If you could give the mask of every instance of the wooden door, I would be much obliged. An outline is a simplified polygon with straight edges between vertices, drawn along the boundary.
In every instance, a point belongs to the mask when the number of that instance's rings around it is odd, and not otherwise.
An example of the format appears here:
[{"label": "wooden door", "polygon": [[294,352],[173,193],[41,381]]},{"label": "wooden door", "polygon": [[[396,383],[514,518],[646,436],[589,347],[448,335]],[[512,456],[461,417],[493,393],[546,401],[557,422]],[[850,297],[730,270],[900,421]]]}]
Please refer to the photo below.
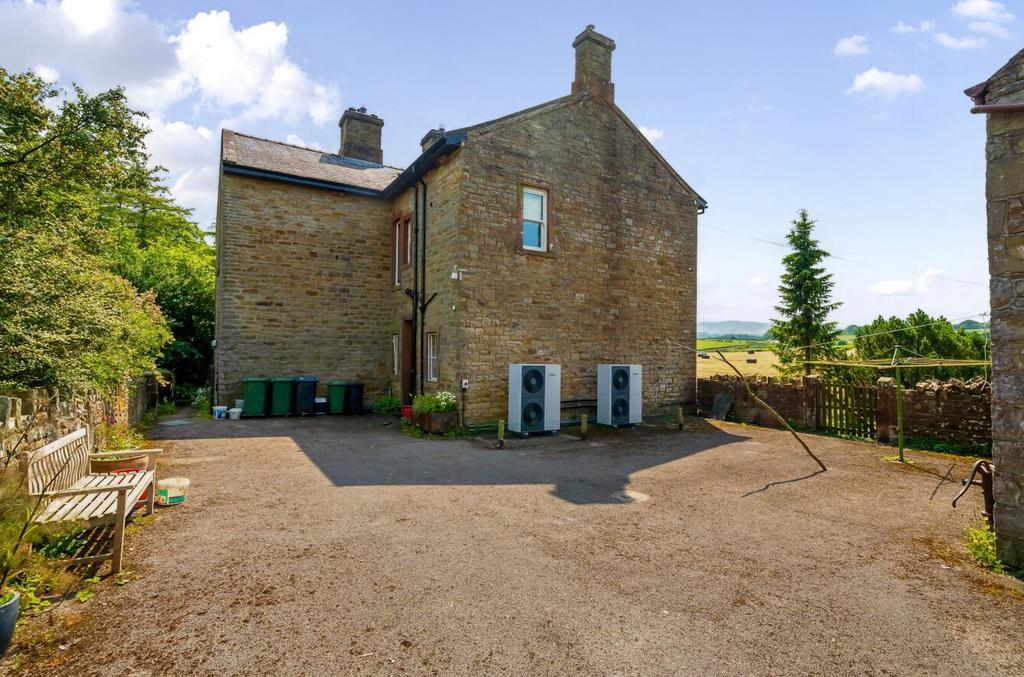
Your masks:
[{"label": "wooden door", "polygon": [[401,399],[403,404],[411,404],[414,385],[413,380],[413,361],[412,350],[414,337],[413,334],[413,325],[411,320],[403,320],[402,325],[402,330],[400,338],[400,345],[401,359],[400,363],[401,379]]}]

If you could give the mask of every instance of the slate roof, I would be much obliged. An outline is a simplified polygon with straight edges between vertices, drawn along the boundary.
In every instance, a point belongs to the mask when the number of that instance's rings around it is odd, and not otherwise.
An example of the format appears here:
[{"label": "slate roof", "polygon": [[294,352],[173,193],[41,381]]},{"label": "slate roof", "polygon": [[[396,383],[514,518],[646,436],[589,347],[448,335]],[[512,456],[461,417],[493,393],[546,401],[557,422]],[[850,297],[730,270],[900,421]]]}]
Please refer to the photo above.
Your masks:
[{"label": "slate roof", "polygon": [[317,150],[242,134],[224,129],[222,137],[222,149],[221,158],[224,164],[266,171],[291,176],[377,191],[382,191],[401,173],[401,169],[329,153]]}]

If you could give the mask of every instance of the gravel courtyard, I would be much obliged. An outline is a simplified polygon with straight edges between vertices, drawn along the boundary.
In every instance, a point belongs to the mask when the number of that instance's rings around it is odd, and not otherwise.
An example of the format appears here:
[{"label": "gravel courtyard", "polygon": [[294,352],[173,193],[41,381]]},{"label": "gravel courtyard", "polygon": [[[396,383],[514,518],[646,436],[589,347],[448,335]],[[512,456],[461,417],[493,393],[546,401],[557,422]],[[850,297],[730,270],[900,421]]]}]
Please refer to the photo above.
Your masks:
[{"label": "gravel courtyard", "polygon": [[510,441],[504,451],[483,440],[435,441],[412,439],[376,417],[207,421],[157,426],[154,444],[165,448],[159,475],[191,477],[193,491],[185,505],[159,510],[157,521],[129,537],[126,564],[139,578],[126,585],[98,584],[96,597],[83,604],[72,601],[27,625],[5,666],[18,674],[654,674],[1024,674],[1024,585],[981,570],[967,560],[960,535],[980,512],[980,490],[953,512],[949,503],[970,463],[939,455],[914,454],[915,468],[881,461],[890,449],[815,436],[807,439],[830,469],[822,474],[785,432],[690,419],[684,432],[653,428],[599,432],[586,442],[563,436]]}]

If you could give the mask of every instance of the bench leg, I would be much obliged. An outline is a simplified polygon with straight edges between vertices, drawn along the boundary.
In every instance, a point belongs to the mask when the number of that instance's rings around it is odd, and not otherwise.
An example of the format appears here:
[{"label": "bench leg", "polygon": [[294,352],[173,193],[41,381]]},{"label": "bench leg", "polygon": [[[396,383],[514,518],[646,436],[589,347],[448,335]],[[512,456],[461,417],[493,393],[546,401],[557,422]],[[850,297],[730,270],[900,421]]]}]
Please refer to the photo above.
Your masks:
[{"label": "bench leg", "polygon": [[146,503],[146,515],[151,515],[154,511],[156,490],[157,490],[155,475],[151,482]]},{"label": "bench leg", "polygon": [[117,574],[121,571],[127,506],[126,503],[126,492],[119,491],[117,497],[117,507],[114,525],[114,539],[112,557],[112,574]]}]

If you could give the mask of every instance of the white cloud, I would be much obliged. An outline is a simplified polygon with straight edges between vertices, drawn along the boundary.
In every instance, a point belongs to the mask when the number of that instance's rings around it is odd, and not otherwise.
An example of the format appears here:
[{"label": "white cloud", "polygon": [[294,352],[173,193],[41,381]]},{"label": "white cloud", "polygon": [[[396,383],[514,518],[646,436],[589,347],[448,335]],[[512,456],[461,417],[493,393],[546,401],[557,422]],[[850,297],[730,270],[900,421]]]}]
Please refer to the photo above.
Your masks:
[{"label": "white cloud", "polygon": [[[118,85],[124,86],[132,105],[150,114],[147,145],[153,163],[166,167],[171,193],[184,205],[196,209],[196,216],[204,225],[212,219],[216,200],[219,132],[225,122],[280,120],[290,124],[307,119],[320,126],[334,120],[342,105],[338,88],[307,73],[288,54],[288,26],[274,21],[236,29],[227,11],[200,12],[183,24],[163,24],[142,12],[132,0],[60,0],[12,2],[0,0],[0,63],[13,72],[31,69],[46,80],[76,81],[92,93]],[[195,114],[213,113],[223,122],[206,127],[173,120],[167,112],[176,104],[190,105]]]},{"label": "white cloud", "polygon": [[286,143],[292,145],[306,147],[311,147],[304,140],[297,135],[293,133],[289,133],[286,138]]},{"label": "white cloud", "polygon": [[968,19],[976,19],[988,21],[1007,22],[1014,20],[1014,15],[1008,12],[1003,4],[992,0],[959,0],[953,8],[953,14]]},{"label": "white cloud", "polygon": [[653,143],[664,138],[664,132],[658,128],[641,126],[639,129],[646,138]]},{"label": "white cloud", "polygon": [[752,286],[760,286],[764,284],[764,279],[761,275],[757,275],[748,279],[748,284]]},{"label": "white cloud", "polygon": [[1004,39],[1009,37],[1009,32],[1007,28],[999,23],[992,21],[969,22],[969,29],[976,32],[989,34]]},{"label": "white cloud", "polygon": [[62,0],[59,5],[59,10],[74,26],[80,33],[88,36],[111,28],[114,24],[118,15],[121,11],[121,0]]},{"label": "white cloud", "polygon": [[873,67],[855,76],[852,85],[845,91],[845,95],[862,94],[888,99],[894,98],[904,93],[912,93],[920,91],[924,86],[924,82],[917,74],[910,74],[904,75],[881,70]]},{"label": "white cloud", "polygon": [[879,295],[901,295],[915,293],[927,293],[932,283],[942,272],[940,268],[929,267],[915,279],[882,280],[871,285],[868,290]]},{"label": "white cloud", "polygon": [[834,53],[836,56],[843,57],[862,55],[869,53],[870,47],[866,36],[862,35],[852,35],[854,36],[845,37],[839,40],[834,47]]},{"label": "white cloud", "polygon": [[773,105],[760,101],[750,101],[747,106],[747,111],[750,113],[761,113],[773,111]]},{"label": "white cloud", "polygon": [[37,65],[32,68],[32,71],[43,80],[50,83],[56,82],[60,76],[59,71],[51,67],[44,65]]},{"label": "white cloud", "polygon": [[978,38],[971,36],[965,36],[961,38],[957,38],[945,32],[939,32],[934,35],[935,42],[944,47],[951,49],[977,49],[985,46],[987,41],[983,38]]},{"label": "white cloud", "polygon": [[891,32],[902,34],[907,34],[921,32],[929,32],[935,29],[935,23],[928,20],[921,20],[916,26],[899,21],[896,26],[890,28]]}]

